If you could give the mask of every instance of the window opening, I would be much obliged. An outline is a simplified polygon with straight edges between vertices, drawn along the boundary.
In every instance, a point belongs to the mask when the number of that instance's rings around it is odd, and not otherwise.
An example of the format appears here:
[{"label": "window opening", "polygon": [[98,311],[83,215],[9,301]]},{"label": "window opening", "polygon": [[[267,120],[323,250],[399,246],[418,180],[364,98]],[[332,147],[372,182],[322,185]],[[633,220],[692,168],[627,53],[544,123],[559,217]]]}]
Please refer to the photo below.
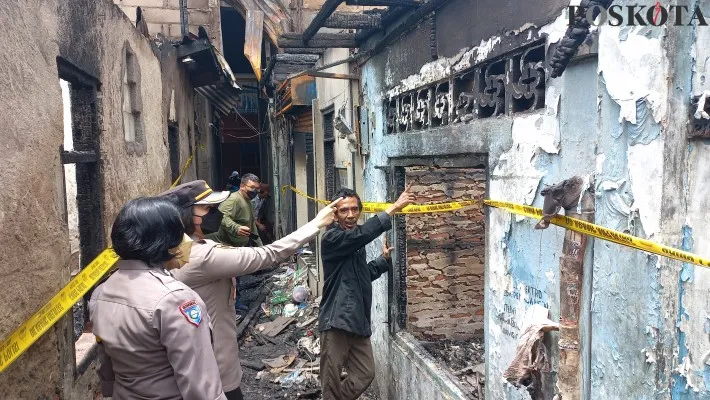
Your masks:
[{"label": "window opening", "polygon": [[[485,221],[482,203],[486,188],[486,173],[483,167],[463,168],[441,168],[434,166],[414,166],[395,169],[395,187],[400,191],[410,183],[418,201],[422,203],[474,200],[475,206],[453,212],[397,215],[395,231],[398,252],[391,298],[397,328],[411,334],[441,366],[453,372],[483,363],[484,351],[484,317]],[[476,375],[458,374],[460,387],[474,399],[478,392],[478,382],[472,382]]]},{"label": "window opening", "polygon": [[335,150],[334,143],[335,143],[334,130],[334,111],[330,111],[323,114],[324,146],[324,160],[326,192],[327,199],[330,200],[336,192]]}]

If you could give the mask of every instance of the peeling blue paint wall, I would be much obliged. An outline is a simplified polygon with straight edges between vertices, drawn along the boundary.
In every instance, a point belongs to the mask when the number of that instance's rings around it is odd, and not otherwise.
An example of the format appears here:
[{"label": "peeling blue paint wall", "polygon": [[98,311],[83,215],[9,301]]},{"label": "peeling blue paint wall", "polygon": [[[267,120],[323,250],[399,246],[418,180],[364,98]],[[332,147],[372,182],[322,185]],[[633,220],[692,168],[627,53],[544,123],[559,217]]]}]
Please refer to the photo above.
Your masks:
[{"label": "peeling blue paint wall", "polygon": [[[379,167],[387,167],[394,158],[458,154],[488,154],[489,198],[541,206],[540,188],[575,175],[588,178],[595,188],[595,223],[710,257],[710,226],[707,222],[710,194],[710,141],[687,140],[689,98],[709,90],[710,50],[692,44],[710,42],[710,29],[601,27],[598,32],[598,55],[573,62],[562,77],[547,82],[546,108],[536,112],[454,125],[442,130],[386,136],[383,100],[396,89],[385,86],[389,69],[398,67],[381,58],[365,64],[362,73],[365,103],[373,122],[371,153],[365,169],[365,197],[381,202],[387,198],[388,177]],[[589,242],[586,254],[580,325],[583,386],[579,389],[582,399],[710,399],[710,271],[596,239]],[[543,231],[533,230],[534,222],[499,210],[490,210],[486,224],[486,399],[528,399],[527,393],[504,382],[502,376],[513,358],[518,338],[526,322],[526,312],[533,303],[548,307],[551,320],[559,319],[559,268],[564,230],[555,226]],[[373,327],[380,388],[396,381],[395,389],[382,389],[386,399],[418,398],[442,383],[417,374],[418,392],[408,389],[414,381],[401,373],[403,363],[411,362],[394,344],[385,324]],[[544,384],[549,393],[553,393],[559,356],[555,333],[546,340],[553,364]],[[559,40],[566,28],[565,14],[543,29],[550,44]],[[375,303],[387,304],[387,283],[380,279],[375,285]],[[438,79],[423,73],[407,79],[406,88]],[[375,320],[386,321],[388,307],[376,305]],[[495,48],[495,37],[481,40]],[[642,1],[642,5],[653,6],[656,2]],[[435,65],[446,67],[446,59]],[[374,257],[377,244],[369,250]]]}]

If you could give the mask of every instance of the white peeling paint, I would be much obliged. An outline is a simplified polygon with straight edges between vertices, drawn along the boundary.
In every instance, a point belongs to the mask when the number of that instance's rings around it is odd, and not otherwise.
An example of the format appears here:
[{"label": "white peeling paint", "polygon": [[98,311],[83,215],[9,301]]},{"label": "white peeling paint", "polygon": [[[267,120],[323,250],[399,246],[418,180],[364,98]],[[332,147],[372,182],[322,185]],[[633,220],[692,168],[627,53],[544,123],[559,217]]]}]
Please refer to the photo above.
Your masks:
[{"label": "white peeling paint", "polygon": [[632,209],[638,209],[643,227],[647,236],[651,236],[660,232],[660,226],[662,191],[660,187],[663,181],[663,156],[663,140],[657,139],[646,145],[640,144],[628,147],[628,167],[634,199]]},{"label": "white peeling paint", "polygon": [[540,29],[540,34],[548,34],[547,41],[547,45],[559,42],[563,38],[568,27],[569,22],[567,8],[562,10],[560,15],[556,18],[554,22],[545,26]]},{"label": "white peeling paint", "polygon": [[[512,129],[512,138],[513,144],[509,150],[501,155],[490,179],[507,178],[499,198],[508,201],[531,205],[536,195],[540,180],[544,175],[544,171],[537,169],[533,163],[536,155],[540,150],[550,154],[559,154],[559,122],[557,118],[557,112],[559,101],[559,93],[555,86],[548,86],[546,93],[547,107],[544,113],[538,113],[514,118]],[[516,220],[521,221],[524,217],[516,216]]]},{"label": "white peeling paint", "polygon": [[678,366],[675,371],[686,378],[686,389],[691,389],[696,392],[699,392],[698,385],[703,385],[701,376],[696,376],[693,372],[692,364],[690,360],[691,356],[690,351],[684,359],[683,363]]},{"label": "white peeling paint", "polygon": [[631,27],[625,40],[621,39],[622,32],[621,28],[605,25],[600,29],[599,44],[600,51],[598,57],[598,71],[602,75],[607,91],[612,99],[621,106],[620,122],[626,120],[635,124],[636,120],[637,100],[645,100],[652,112],[655,121],[660,122],[667,115],[668,93],[668,86],[666,80],[668,75],[667,61],[664,56],[661,39],[648,37],[639,33],[639,29]]},{"label": "white peeling paint", "polygon": [[705,111],[704,110],[708,95],[710,94],[710,91],[705,90],[700,97],[698,103],[697,107],[694,114],[694,118],[699,119],[710,119],[710,115]]},{"label": "white peeling paint", "polygon": [[[400,84],[386,92],[388,97],[390,98],[398,95],[421,87],[444,79],[451,75],[452,65],[456,64],[467,51],[467,49],[463,49],[455,56],[448,58],[442,58],[426,64],[422,66],[419,73],[410,76],[402,80]],[[391,70],[388,66],[387,71]]]},{"label": "white peeling paint", "polygon": [[[710,387],[706,387],[702,375],[705,370],[708,354],[710,347],[708,318],[710,310],[710,269],[696,267],[693,266],[692,279],[682,283],[684,291],[682,299],[682,307],[686,315],[681,319],[680,330],[685,333],[685,345],[688,350],[689,354],[684,360],[687,371],[686,377],[689,383],[701,390],[710,390]],[[710,226],[707,222],[710,203],[710,146],[701,142],[695,142],[688,161],[689,179],[687,215],[687,225],[692,227],[692,252],[706,258],[710,257]]]},{"label": "white peeling paint", "polygon": [[482,40],[480,44],[476,47],[477,53],[475,59],[475,63],[479,63],[487,59],[490,52],[494,49],[496,45],[500,44],[501,40],[500,36],[495,36],[486,40]]}]

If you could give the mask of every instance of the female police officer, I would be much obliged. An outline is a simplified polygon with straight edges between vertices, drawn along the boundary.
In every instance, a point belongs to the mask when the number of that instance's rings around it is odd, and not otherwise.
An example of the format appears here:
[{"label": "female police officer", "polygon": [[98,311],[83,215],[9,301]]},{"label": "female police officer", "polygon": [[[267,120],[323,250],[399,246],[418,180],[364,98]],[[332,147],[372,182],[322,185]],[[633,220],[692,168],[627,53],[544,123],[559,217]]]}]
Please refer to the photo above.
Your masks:
[{"label": "female police officer", "polygon": [[167,270],[178,268],[186,263],[191,249],[191,240],[184,233],[178,209],[167,200],[158,198],[139,198],[128,202],[121,210],[113,225],[111,235],[113,248],[122,259],[117,263],[118,270],[93,292],[90,303],[90,312],[93,329],[99,343],[99,372],[104,396],[112,396],[114,400],[133,399],[209,399],[225,399],[211,342],[209,320],[204,304],[198,295],[184,284],[174,279]]},{"label": "female police officer", "polygon": [[283,261],[292,255],[302,246],[315,238],[320,229],[333,223],[336,201],[321,210],[315,218],[291,234],[269,245],[262,247],[228,247],[204,238],[200,227],[203,216],[227,197],[229,193],[214,193],[204,196],[211,191],[203,180],[183,184],[160,195],[172,199],[182,210],[182,218],[186,233],[194,239],[188,265],[174,272],[175,277],[195,290],[206,303],[209,315],[213,318],[214,330],[215,352],[224,390],[228,400],[242,400],[243,396],[240,388],[242,372],[238,356],[237,329],[234,300],[231,296],[232,277],[246,275]]}]

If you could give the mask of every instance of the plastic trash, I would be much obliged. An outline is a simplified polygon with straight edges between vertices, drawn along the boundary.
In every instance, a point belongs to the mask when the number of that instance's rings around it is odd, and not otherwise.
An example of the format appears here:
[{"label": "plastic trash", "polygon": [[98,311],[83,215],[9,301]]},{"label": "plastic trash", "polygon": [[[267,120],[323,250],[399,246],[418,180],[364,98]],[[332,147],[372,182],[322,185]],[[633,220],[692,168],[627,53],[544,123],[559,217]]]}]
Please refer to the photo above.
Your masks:
[{"label": "plastic trash", "polygon": [[297,286],[293,289],[292,296],[293,302],[300,303],[304,302],[307,298],[308,294],[308,290],[306,287],[302,286]]},{"label": "plastic trash", "polygon": [[298,310],[297,306],[293,304],[288,304],[284,306],[282,314],[285,317],[291,317],[295,315]]},{"label": "plastic trash", "polygon": [[299,377],[302,371],[300,370],[295,370],[282,379],[281,378],[281,382],[280,386],[283,388],[289,388],[299,381]]}]

